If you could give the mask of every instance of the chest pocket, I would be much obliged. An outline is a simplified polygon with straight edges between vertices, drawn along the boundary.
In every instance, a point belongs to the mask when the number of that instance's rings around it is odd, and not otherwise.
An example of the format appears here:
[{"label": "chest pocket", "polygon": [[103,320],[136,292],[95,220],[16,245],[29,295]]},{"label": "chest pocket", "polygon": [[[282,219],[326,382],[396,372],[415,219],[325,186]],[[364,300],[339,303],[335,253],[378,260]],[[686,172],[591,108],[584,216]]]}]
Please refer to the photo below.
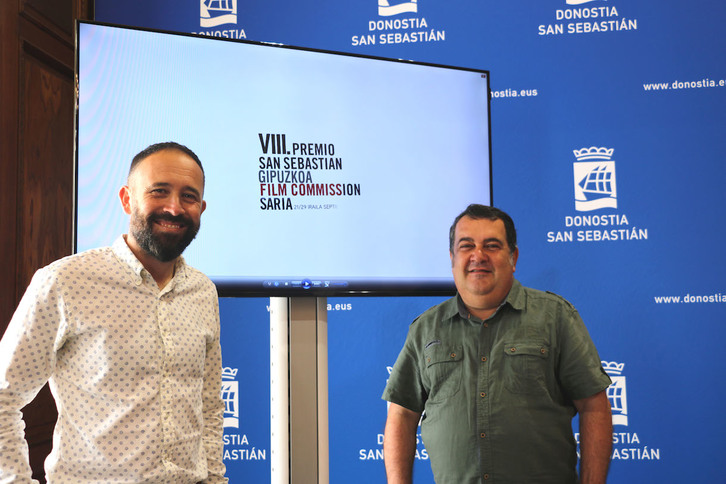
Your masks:
[{"label": "chest pocket", "polygon": [[425,381],[428,392],[428,398],[431,403],[441,402],[456,394],[460,390],[462,378],[463,354],[463,348],[459,345],[448,345],[437,343],[425,349],[424,353],[425,373]]},{"label": "chest pocket", "polygon": [[503,377],[506,388],[513,393],[524,394],[536,394],[546,390],[546,375],[550,350],[549,346],[543,342],[520,341],[505,343],[503,349],[504,353],[503,364]]}]

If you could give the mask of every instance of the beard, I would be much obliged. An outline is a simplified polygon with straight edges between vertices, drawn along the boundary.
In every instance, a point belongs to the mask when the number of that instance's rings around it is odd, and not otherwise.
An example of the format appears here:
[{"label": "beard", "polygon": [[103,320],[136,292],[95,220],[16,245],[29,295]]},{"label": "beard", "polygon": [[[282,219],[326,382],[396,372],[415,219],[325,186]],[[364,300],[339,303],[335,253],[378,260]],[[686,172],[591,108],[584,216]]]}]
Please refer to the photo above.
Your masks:
[{"label": "beard", "polygon": [[[174,216],[167,214],[150,213],[146,218],[134,206],[130,224],[130,232],[143,250],[161,262],[169,262],[179,257],[196,236],[200,227],[200,223],[196,223],[190,218],[183,215]],[[154,233],[153,228],[156,221],[163,221],[182,225],[187,229],[181,234]]]}]

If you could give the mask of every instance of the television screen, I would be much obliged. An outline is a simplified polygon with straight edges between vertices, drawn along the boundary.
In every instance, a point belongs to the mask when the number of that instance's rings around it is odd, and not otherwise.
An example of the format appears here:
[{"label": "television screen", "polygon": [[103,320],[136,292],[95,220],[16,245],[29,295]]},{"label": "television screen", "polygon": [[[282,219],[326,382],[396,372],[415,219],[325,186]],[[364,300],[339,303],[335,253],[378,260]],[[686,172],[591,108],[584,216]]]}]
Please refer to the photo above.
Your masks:
[{"label": "television screen", "polygon": [[492,203],[489,95],[489,73],[485,70],[445,66],[246,41],[238,41],[80,21],[77,28],[76,252],[109,244],[129,227],[117,191],[125,184],[131,157],[152,143],[174,140],[191,148],[203,162],[206,178],[204,197],[207,203],[198,237],[183,254],[187,262],[207,274],[217,285],[221,296],[443,295],[454,292],[448,252],[448,230],[453,218],[471,202]]}]

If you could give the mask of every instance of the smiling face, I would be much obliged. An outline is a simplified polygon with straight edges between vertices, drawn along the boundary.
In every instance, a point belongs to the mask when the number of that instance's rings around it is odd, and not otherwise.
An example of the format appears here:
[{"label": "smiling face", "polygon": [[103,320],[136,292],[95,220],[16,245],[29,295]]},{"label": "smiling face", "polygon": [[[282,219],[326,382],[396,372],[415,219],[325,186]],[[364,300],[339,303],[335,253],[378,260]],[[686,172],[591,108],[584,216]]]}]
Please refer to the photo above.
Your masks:
[{"label": "smiling face", "polygon": [[201,213],[205,210],[206,205],[202,198],[204,181],[202,170],[191,157],[176,149],[164,149],[150,155],[136,166],[129,177],[128,185],[121,188],[119,195],[125,212],[131,216],[127,244],[142,262],[149,257],[161,262],[170,262],[177,259],[197,234],[200,224]]},{"label": "smiling face", "polygon": [[506,231],[503,220],[476,219],[464,215],[456,225],[454,235],[454,245],[450,254],[455,285],[464,303],[475,316],[489,317],[503,301],[512,287],[518,252],[516,247],[512,252],[507,244]]}]

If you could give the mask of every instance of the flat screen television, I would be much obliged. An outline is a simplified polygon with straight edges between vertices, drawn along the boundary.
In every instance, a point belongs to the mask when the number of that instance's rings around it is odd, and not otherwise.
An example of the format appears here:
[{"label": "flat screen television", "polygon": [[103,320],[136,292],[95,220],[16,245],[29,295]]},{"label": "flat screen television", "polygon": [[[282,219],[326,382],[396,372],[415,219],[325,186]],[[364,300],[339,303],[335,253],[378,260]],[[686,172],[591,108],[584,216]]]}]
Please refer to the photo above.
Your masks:
[{"label": "flat screen television", "polygon": [[152,143],[174,140],[191,148],[201,159],[207,176],[204,197],[207,203],[198,237],[183,254],[187,262],[207,274],[216,283],[221,296],[445,295],[455,291],[448,254],[448,230],[453,218],[470,203],[492,203],[489,71],[246,41],[239,41],[90,22],[77,22],[77,66],[75,251],[111,244],[117,236],[127,231],[128,221],[118,201],[118,189],[125,184],[131,157]]}]

